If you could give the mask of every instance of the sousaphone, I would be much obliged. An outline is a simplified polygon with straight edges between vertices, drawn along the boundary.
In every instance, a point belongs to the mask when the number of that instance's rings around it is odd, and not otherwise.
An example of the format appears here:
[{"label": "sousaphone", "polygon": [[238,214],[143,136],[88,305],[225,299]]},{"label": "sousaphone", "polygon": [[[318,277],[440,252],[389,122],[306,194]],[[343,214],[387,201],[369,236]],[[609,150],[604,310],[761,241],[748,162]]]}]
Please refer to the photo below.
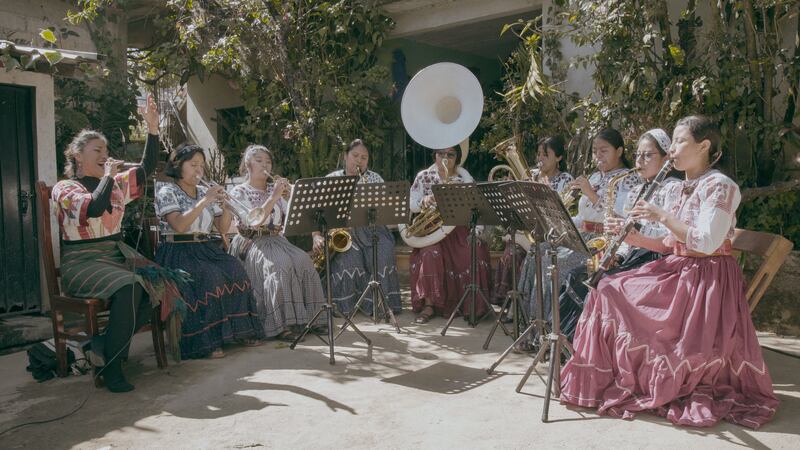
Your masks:
[{"label": "sousaphone", "polygon": [[[468,151],[468,138],[479,124],[483,107],[483,93],[479,82],[473,73],[465,67],[454,63],[445,62],[428,66],[417,73],[406,87],[401,104],[401,116],[404,127],[413,140],[422,146],[435,150],[453,147],[460,145],[462,157],[458,163],[459,167],[466,159]],[[438,210],[434,207],[426,208],[414,217],[411,225],[398,224],[400,235],[407,245],[416,248],[426,247],[440,241],[455,228],[443,225]]]}]

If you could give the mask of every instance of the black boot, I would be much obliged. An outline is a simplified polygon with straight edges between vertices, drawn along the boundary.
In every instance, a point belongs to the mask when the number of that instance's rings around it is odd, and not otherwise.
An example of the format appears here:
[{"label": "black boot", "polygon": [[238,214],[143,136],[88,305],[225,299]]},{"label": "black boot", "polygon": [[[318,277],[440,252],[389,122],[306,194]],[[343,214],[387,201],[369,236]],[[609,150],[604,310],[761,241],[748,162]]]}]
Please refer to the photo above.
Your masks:
[{"label": "black boot", "polygon": [[105,385],[108,390],[115,393],[128,392],[134,390],[134,386],[126,380],[123,374],[121,366],[121,360],[116,359],[105,366],[95,368],[95,375],[102,377]]}]

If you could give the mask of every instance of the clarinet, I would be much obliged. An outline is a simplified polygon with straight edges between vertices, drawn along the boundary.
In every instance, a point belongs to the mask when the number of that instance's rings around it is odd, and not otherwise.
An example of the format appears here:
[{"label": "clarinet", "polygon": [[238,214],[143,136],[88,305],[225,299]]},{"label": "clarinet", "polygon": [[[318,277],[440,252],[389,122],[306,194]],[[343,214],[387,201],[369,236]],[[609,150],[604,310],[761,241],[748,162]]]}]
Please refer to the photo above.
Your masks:
[{"label": "clarinet", "polygon": [[[613,260],[619,248],[624,241],[627,235],[634,228],[640,229],[642,225],[632,219],[628,218],[623,225],[619,234],[611,239],[597,269],[585,283],[589,287],[593,289],[596,288],[603,274],[610,269]],[[654,179],[639,195],[634,205],[640,200],[649,201],[660,187],[662,182],[673,168],[673,162],[669,159],[662,167]]]}]

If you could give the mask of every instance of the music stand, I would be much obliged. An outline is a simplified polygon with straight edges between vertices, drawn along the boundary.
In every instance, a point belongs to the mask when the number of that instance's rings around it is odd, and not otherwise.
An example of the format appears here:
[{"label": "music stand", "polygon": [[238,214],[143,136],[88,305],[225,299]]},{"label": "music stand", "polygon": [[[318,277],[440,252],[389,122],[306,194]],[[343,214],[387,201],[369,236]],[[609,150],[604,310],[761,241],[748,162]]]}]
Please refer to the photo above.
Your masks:
[{"label": "music stand", "polygon": [[[568,340],[560,331],[560,321],[558,299],[559,284],[558,279],[558,246],[564,246],[574,251],[589,254],[589,251],[566,210],[557,193],[548,186],[543,184],[527,182],[515,182],[527,200],[537,218],[536,235],[543,229],[548,230],[545,236],[549,245],[551,288],[552,329],[544,339],[549,342],[550,360],[549,376],[546,382],[547,388],[542,417],[543,422],[547,422],[551,395],[554,389],[557,398],[560,394],[560,356],[563,351],[568,358],[573,350]],[[543,344],[515,390],[520,391],[540,361],[544,361],[544,357],[548,347]],[[512,348],[519,342],[535,327],[532,323],[515,342],[487,371],[490,375]],[[541,289],[541,267],[537,267],[537,289]]]},{"label": "music stand", "polygon": [[[327,313],[328,341],[318,334],[319,339],[329,345],[330,364],[335,364],[334,354],[333,313],[338,309],[332,300],[330,269],[329,238],[329,228],[339,228],[347,226],[348,219],[353,192],[358,179],[357,175],[356,176],[329,177],[301,179],[295,183],[289,203],[284,232],[286,236],[306,234],[318,231],[324,236],[325,270],[327,289],[326,303],[322,305],[300,334],[289,347],[293,350],[311,329],[321,314]],[[371,341],[354,324],[350,323],[356,333],[371,347]],[[345,322],[350,322],[349,318],[343,315]]]},{"label": "music stand", "polygon": [[[404,181],[378,183],[365,183],[356,185],[350,216],[350,227],[368,226],[371,232],[372,252],[372,264],[371,279],[361,294],[348,318],[351,322],[368,294],[372,294],[372,314],[374,323],[378,324],[378,308],[382,308],[384,318],[391,321],[398,333],[402,332],[393,312],[389,306],[386,294],[377,278],[378,263],[377,248],[378,242],[377,225],[388,225],[408,222],[409,212],[409,183]],[[346,321],[342,326],[337,337],[349,326]]]},{"label": "music stand", "polygon": [[433,194],[444,224],[452,226],[468,225],[470,229],[471,263],[470,273],[471,281],[441,332],[443,337],[459,310],[469,296],[470,298],[470,313],[466,318],[470,326],[475,327],[478,321],[475,314],[478,294],[487,306],[489,313],[497,317],[493,307],[477,284],[477,233],[476,228],[478,224],[485,225],[501,225],[499,218],[475,183],[465,183],[463,184],[441,184],[432,186]]},{"label": "music stand", "polygon": [[[511,240],[511,270],[512,278],[511,289],[507,291],[501,311],[482,348],[487,349],[498,327],[501,327],[506,335],[511,336],[512,341],[516,341],[520,334],[526,315],[522,308],[520,300],[520,293],[517,289],[516,255],[514,238],[517,230],[530,230],[536,227],[536,219],[532,212],[532,207],[525,203],[526,198],[515,183],[501,182],[492,184],[494,189],[486,189],[487,183],[478,184],[478,188],[498,215],[503,226],[508,229]],[[513,314],[513,329],[510,333],[503,323],[503,316]]]}]

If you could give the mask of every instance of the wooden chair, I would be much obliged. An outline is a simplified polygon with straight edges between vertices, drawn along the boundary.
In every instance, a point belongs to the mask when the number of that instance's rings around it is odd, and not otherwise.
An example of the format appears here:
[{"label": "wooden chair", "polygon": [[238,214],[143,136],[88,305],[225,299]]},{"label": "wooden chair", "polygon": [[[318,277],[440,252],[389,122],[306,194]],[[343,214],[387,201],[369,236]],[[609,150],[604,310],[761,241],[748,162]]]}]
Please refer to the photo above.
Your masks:
[{"label": "wooden chair", "polygon": [[793,247],[793,243],[784,237],[769,233],[746,230],[737,228],[732,242],[732,246],[735,252],[743,252],[760,256],[763,260],[755,275],[749,280],[746,295],[751,314],[765,293],[768,287]]},{"label": "wooden chair", "polygon": [[[50,299],[50,304],[55,348],[58,362],[57,374],[61,377],[65,377],[68,372],[66,345],[66,339],[84,341],[100,332],[101,319],[104,323],[106,318],[102,313],[108,311],[105,303],[102,299],[79,298],[62,295],[59,282],[60,271],[55,265],[51,233],[50,208],[51,192],[52,188],[41,181],[37,181],[36,186],[39,219],[38,224],[38,231],[42,249],[44,274]],[[163,326],[160,316],[160,307],[155,307],[152,311],[151,323],[141,328],[136,333],[151,330],[158,366],[163,369],[168,365],[166,355]],[[66,329],[64,322],[64,316],[66,312],[76,313],[84,317],[84,325]]]}]

